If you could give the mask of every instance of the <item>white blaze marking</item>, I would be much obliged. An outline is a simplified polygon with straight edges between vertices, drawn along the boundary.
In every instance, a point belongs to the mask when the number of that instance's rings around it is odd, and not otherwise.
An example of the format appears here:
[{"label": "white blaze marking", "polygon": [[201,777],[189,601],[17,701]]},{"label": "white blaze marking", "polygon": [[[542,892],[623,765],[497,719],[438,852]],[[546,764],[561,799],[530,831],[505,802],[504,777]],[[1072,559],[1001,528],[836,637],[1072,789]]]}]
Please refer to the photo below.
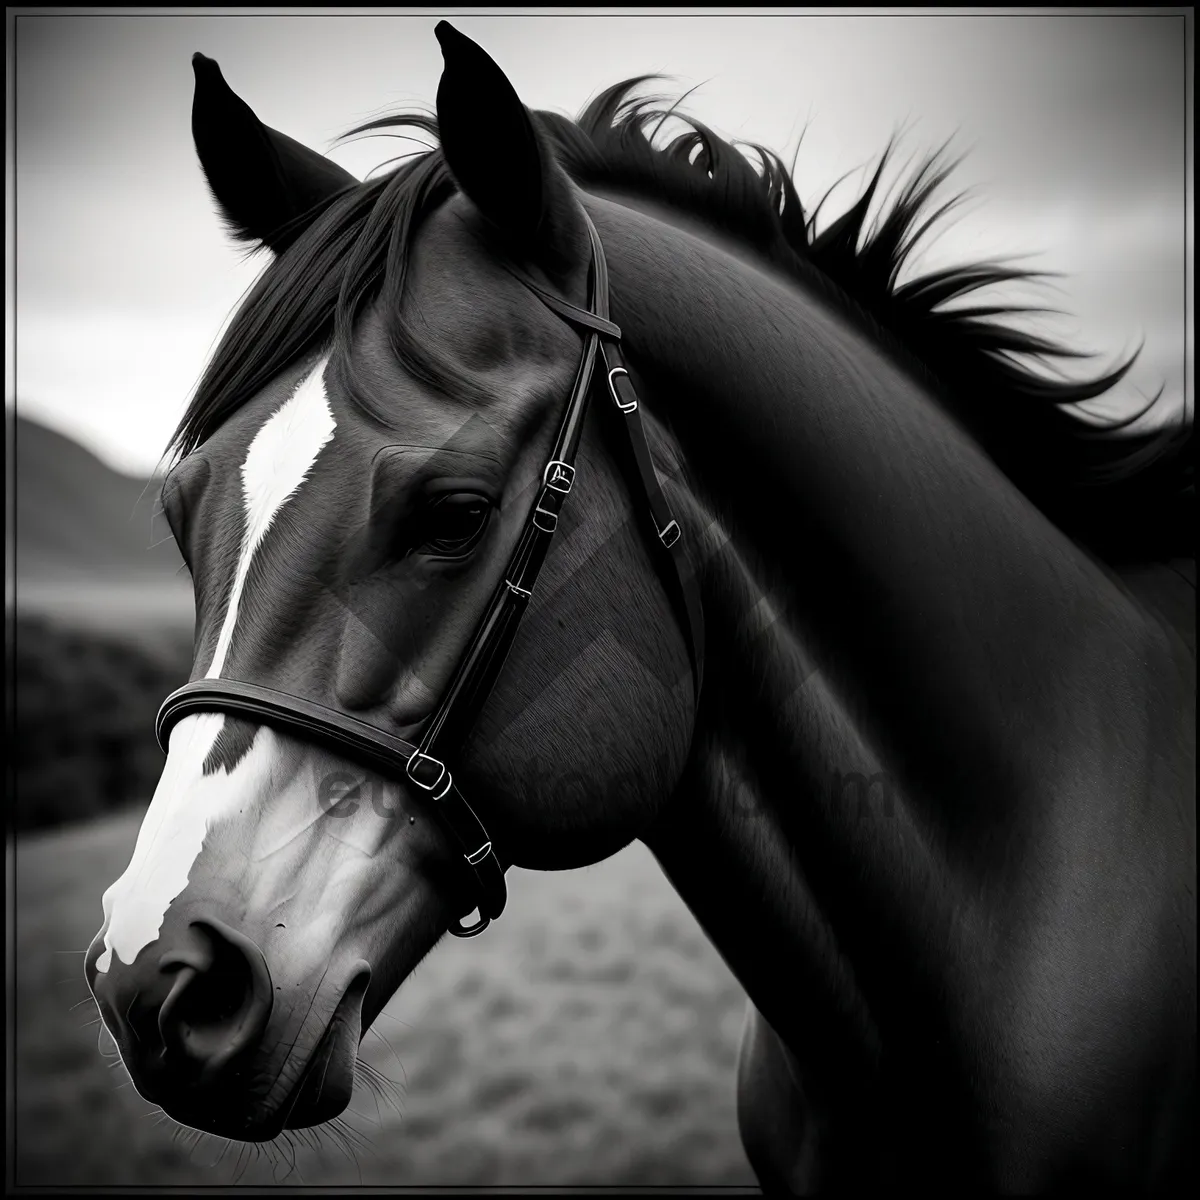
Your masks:
[{"label": "white blaze marking", "polygon": [[223,713],[202,713],[183,718],[171,732],[169,752],[163,773],[140,829],[132,860],[123,875],[105,892],[102,902],[106,925],[103,951],[95,966],[102,972],[108,969],[114,952],[123,963],[132,963],[142,949],[157,938],[168,907],[185,888],[207,832],[216,821],[240,809],[251,807],[269,782],[271,755],[258,739],[230,775],[223,769],[206,776],[202,768],[223,724]]},{"label": "white blaze marking", "polygon": [[[167,761],[140,831],[131,862],[123,875],[104,893],[105,949],[96,964],[100,972],[108,970],[114,952],[123,963],[132,963],[140,951],[157,938],[168,907],[185,889],[206,835],[216,822],[238,810],[245,822],[254,818],[245,812],[269,792],[273,742],[258,738],[230,775],[223,768],[206,777],[202,767],[225,720],[222,713],[202,713],[182,719],[171,733]],[[252,440],[241,469],[246,516],[242,546],[226,614],[207,678],[219,677],[229,649],[248,572],[255,553],[281,508],[301,485],[320,452],[333,436],[335,424],[322,379],[327,359],[322,359],[283,405],[267,421]]]},{"label": "white blaze marking", "polygon": [[322,449],[333,436],[335,424],[324,386],[323,373],[328,360],[323,358],[297,388],[290,399],[263,425],[249,446],[241,471],[246,515],[242,547],[225,618],[207,678],[219,678],[235,627],[245,582],[255,552],[283,504],[298,489]]}]

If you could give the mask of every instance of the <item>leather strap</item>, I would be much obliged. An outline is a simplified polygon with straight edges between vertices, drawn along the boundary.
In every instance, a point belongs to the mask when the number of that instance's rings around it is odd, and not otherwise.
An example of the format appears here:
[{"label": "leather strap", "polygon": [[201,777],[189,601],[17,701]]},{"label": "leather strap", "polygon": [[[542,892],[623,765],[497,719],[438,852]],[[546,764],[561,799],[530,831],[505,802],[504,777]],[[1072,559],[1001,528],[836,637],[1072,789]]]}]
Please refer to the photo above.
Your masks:
[{"label": "leather strap", "polygon": [[[232,679],[221,678],[195,680],[174,691],[164,702],[157,713],[155,732],[164,754],[169,750],[169,732],[185,715],[224,710],[299,735],[305,740],[326,745],[386,775],[394,775],[399,762],[411,764],[419,749],[405,740],[344,713],[291,694]],[[435,814],[453,839],[475,878],[480,921],[472,932],[478,932],[503,911],[507,897],[505,875],[482,823],[446,773],[444,780],[425,773],[418,785],[431,797]]]},{"label": "leather strap", "polygon": [[[617,337],[601,334],[601,354],[610,396],[624,418],[623,425],[658,540],[668,550],[677,587],[677,603],[681,602],[692,667],[694,703],[698,710],[703,681],[705,642],[703,611],[694,565],[686,555],[681,532],[660,485],[647,440],[639,402],[620,347],[618,331]],[[608,272],[602,242],[585,212],[592,243],[598,281],[595,300],[597,312],[606,319],[609,314]]]},{"label": "leather strap", "polygon": [[626,438],[653,523],[655,536],[670,554],[676,586],[676,601],[685,625],[692,668],[694,698],[698,706],[703,681],[705,636],[703,610],[694,568],[683,547],[681,532],[659,483],[642,420],[639,401],[620,347],[621,329],[610,320],[608,274],[603,245],[586,210],[583,214],[591,241],[593,260],[591,298],[593,313],[549,293],[509,264],[502,264],[505,270],[535,294],[544,304],[569,323],[600,333],[600,355],[610,397],[622,415]]}]

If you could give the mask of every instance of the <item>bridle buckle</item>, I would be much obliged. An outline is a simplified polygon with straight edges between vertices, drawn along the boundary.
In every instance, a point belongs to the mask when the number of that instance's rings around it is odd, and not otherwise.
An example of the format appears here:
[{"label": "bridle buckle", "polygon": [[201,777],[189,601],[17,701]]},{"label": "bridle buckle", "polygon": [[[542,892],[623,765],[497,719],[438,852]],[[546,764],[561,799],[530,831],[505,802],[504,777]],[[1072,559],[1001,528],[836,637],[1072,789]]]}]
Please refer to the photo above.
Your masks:
[{"label": "bridle buckle", "polygon": [[492,850],[492,842],[489,840],[473,852],[463,855],[471,866],[475,866],[485,858]]},{"label": "bridle buckle", "polygon": [[[452,776],[445,764],[433,757],[418,750],[409,759],[405,768],[406,774],[411,781],[423,790],[430,793],[433,800],[441,800],[449,791],[452,785]],[[427,771],[424,779],[417,774],[426,762],[437,769],[437,776],[429,780]]]},{"label": "bridle buckle", "polygon": [[569,463],[556,459],[550,461],[545,468],[543,482],[545,486],[564,495],[570,492],[575,476],[575,468]]},{"label": "bridle buckle", "polygon": [[624,413],[630,413],[638,409],[638,401],[636,395],[632,395],[629,400],[623,402],[616,386],[616,378],[620,376],[628,378],[628,371],[623,367],[614,367],[609,371],[607,376],[609,391],[617,407]]}]

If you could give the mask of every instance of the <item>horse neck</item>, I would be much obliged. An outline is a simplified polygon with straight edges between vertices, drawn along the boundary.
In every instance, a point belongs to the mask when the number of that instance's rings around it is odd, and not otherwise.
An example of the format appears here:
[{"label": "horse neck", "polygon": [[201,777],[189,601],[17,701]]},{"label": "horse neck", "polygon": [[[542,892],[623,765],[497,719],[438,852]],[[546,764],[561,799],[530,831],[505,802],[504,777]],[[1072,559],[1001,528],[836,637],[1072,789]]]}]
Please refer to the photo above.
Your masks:
[{"label": "horse neck", "polygon": [[614,312],[651,402],[670,422],[687,468],[739,548],[769,564],[779,582],[778,597],[860,732],[920,796],[968,795],[951,815],[940,811],[945,837],[969,847],[991,821],[1013,822],[1018,803],[1037,812],[1068,755],[1072,799],[1090,806],[1121,783],[1140,785],[1101,735],[1116,722],[1144,725],[1144,706],[1178,701],[1178,679],[1176,646],[1115,583],[1030,503],[917,381],[828,303],[698,237],[607,200],[588,201],[609,256]]},{"label": "horse neck", "polygon": [[880,1048],[878,1031],[848,961],[838,945],[830,915],[813,895],[801,830],[795,820],[841,790],[840,768],[853,761],[874,777],[880,764],[856,732],[787,618],[773,603],[770,579],[737,549],[720,523],[690,495],[672,491],[672,504],[688,535],[708,542],[702,592],[708,630],[705,690],[688,766],[674,797],[645,842],[760,1011],[789,1046],[803,1057],[815,1087],[827,1086],[824,1107],[840,1092],[849,1103],[874,1073]]},{"label": "horse neck", "polygon": [[[672,485],[670,496],[701,563],[710,657],[691,763],[674,800],[645,840],[758,1007],[831,1101],[852,1096],[878,1069],[882,1026],[898,1016],[926,1051],[995,1007],[986,990],[1015,972],[1003,949],[1020,922],[1054,922],[1068,942],[1082,940],[1091,894],[1064,911],[1055,905],[1073,878],[1103,891],[1098,863],[1121,864],[1131,835],[1127,796],[1144,793],[1152,806],[1178,800],[1180,713],[1191,712],[1186,673],[1140,611],[1014,488],[921,386],[827,305],[694,236],[612,201],[588,201],[610,261],[614,311],[651,407],[667,420],[703,505],[688,486]],[[1128,879],[1130,904],[1153,894],[1149,854]]]},{"label": "horse neck", "polygon": [[863,734],[846,703],[809,648],[812,640],[788,609],[770,569],[737,545],[721,522],[693,495],[673,487],[671,500],[683,527],[704,549],[703,599],[708,630],[705,689],[688,767],[671,802],[644,840],[763,1015],[803,1065],[810,1098],[830,1115],[841,1107],[862,1112],[884,1049],[878,995],[903,988],[910,997],[927,992],[931,1001],[916,1021],[932,1026],[944,1015],[921,943],[929,934],[942,947],[961,936],[976,937],[983,917],[920,824],[919,812],[886,757]]}]

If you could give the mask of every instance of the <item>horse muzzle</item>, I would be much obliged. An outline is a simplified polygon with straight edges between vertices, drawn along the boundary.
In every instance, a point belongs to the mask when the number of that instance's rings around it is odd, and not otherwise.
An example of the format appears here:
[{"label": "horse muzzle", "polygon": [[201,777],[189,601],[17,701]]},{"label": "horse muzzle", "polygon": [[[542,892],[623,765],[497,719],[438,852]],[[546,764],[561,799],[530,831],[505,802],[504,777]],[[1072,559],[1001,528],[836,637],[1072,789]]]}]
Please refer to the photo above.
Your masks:
[{"label": "horse muzzle", "polygon": [[[171,937],[147,945],[131,965],[112,954],[104,971],[98,967],[104,948],[103,934],[96,937],[84,960],[88,983],[138,1092],[174,1120],[195,1129],[239,1141],[269,1141],[286,1128],[308,1127],[332,1119],[345,1109],[352,1093],[362,1005],[370,970],[356,971],[306,1064],[297,1073],[294,1059],[273,1065],[267,1036],[279,987],[274,984],[264,955],[253,941],[216,920],[196,920]],[[289,1073],[296,1080],[282,1096],[283,1081]],[[269,1038],[270,1045],[291,1045],[280,1036]],[[306,1004],[299,1007],[304,1014],[317,1006]]]}]

